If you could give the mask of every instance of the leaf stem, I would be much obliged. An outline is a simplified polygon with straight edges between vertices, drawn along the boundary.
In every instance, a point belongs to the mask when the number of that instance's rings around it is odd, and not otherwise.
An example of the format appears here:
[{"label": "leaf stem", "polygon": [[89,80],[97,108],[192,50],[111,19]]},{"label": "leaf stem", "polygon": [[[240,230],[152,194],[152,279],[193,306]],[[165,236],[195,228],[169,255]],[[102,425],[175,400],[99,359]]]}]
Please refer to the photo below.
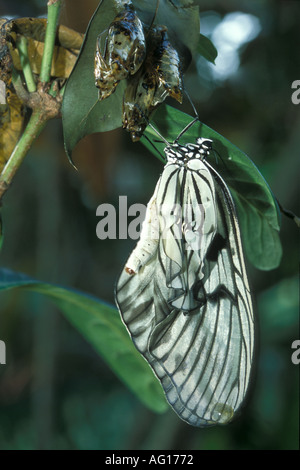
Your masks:
[{"label": "leaf stem", "polygon": [[28,39],[24,36],[20,36],[17,42],[17,46],[19,53],[20,61],[23,72],[27,87],[29,93],[37,91],[36,90],[36,85],[34,77],[32,71],[28,55],[27,40]]},{"label": "leaf stem", "polygon": [[50,79],[51,73],[51,69],[54,47],[58,18],[61,5],[61,0],[49,0],[47,5],[48,9],[48,14],[46,31],[45,36],[44,49],[41,66],[40,79],[41,83],[48,83]]}]

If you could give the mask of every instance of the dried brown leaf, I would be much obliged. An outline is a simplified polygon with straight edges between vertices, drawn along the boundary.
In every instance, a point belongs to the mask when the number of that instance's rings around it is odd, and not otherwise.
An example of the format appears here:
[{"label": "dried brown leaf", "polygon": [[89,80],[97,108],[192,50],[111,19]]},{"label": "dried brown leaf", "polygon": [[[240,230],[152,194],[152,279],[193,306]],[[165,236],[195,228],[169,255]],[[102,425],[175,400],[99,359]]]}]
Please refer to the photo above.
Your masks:
[{"label": "dried brown leaf", "polygon": [[[28,38],[30,38],[40,42],[44,42],[45,37],[45,33],[47,21],[45,18],[32,18],[21,18],[12,20],[7,24],[6,29],[12,33],[20,34]],[[81,46],[83,39],[84,35],[73,30],[63,25],[59,25],[57,30],[56,45],[61,46],[67,49],[72,49],[79,50]]]},{"label": "dried brown leaf", "polygon": [[[77,56],[78,55],[62,47],[54,46],[53,58],[52,62],[51,77],[68,78],[74,66]],[[28,39],[28,56],[33,73],[39,74],[41,69],[41,65],[44,48],[44,43],[32,39]],[[15,69],[20,71],[22,69],[19,56],[19,53],[17,49],[11,48],[11,55]]]},{"label": "dried brown leaf", "polygon": [[24,118],[24,106],[16,94],[7,89],[6,92],[6,104],[0,104],[0,125],[1,129],[0,136],[0,174],[13,151],[20,137],[23,128]]}]

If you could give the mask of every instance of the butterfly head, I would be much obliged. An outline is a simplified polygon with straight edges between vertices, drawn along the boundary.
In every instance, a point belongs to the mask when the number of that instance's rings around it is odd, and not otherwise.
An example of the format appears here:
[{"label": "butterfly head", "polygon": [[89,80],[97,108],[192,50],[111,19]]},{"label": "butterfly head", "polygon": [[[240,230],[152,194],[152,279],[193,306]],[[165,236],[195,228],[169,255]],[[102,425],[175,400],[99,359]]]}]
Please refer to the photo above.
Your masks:
[{"label": "butterfly head", "polygon": [[184,164],[186,157],[186,149],[181,145],[177,143],[173,143],[165,147],[164,151],[167,158],[167,161],[170,163]]},{"label": "butterfly head", "polygon": [[205,138],[197,138],[196,144],[192,144],[188,143],[182,145],[175,141],[174,143],[169,145],[165,147],[164,151],[166,156],[169,163],[176,163],[180,165],[184,165],[189,161],[193,159],[198,159],[203,160],[209,155],[212,148],[212,140]]}]

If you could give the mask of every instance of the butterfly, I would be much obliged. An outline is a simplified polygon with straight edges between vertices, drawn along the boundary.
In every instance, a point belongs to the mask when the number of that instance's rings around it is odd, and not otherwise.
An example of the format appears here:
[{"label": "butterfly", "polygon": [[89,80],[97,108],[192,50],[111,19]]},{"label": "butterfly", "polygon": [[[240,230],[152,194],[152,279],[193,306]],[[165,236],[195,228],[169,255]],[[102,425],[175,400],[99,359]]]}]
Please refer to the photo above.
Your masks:
[{"label": "butterfly", "polygon": [[207,160],[213,146],[212,139],[198,138],[195,143],[180,144],[177,139],[165,147],[166,164],[156,186],[154,193],[148,204],[140,238],[117,282],[115,297],[122,319],[137,349],[149,363],[162,385],[168,402],[181,419],[192,425],[202,427],[229,423],[243,405],[249,386],[253,362],[255,326],[251,295],[245,265],[237,214],[232,196],[225,182]]}]

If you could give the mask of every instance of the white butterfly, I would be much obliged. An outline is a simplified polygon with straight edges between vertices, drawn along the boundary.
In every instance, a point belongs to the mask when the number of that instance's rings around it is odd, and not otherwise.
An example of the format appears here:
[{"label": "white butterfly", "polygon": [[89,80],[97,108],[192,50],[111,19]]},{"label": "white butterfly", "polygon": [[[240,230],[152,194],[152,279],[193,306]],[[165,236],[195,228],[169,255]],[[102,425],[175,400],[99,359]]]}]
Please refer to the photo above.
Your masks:
[{"label": "white butterfly", "polygon": [[116,301],[122,317],[136,347],[148,362],[161,382],[168,401],[179,416],[190,424],[200,427],[228,423],[240,408],[245,398],[249,384],[254,347],[254,321],[251,297],[245,267],[239,227],[234,203],[228,188],[220,176],[206,160],[212,147],[212,140],[198,138],[197,143],[180,145],[177,141],[165,147],[167,162],[148,206],[139,242],[129,258],[117,284],[116,291]]}]

